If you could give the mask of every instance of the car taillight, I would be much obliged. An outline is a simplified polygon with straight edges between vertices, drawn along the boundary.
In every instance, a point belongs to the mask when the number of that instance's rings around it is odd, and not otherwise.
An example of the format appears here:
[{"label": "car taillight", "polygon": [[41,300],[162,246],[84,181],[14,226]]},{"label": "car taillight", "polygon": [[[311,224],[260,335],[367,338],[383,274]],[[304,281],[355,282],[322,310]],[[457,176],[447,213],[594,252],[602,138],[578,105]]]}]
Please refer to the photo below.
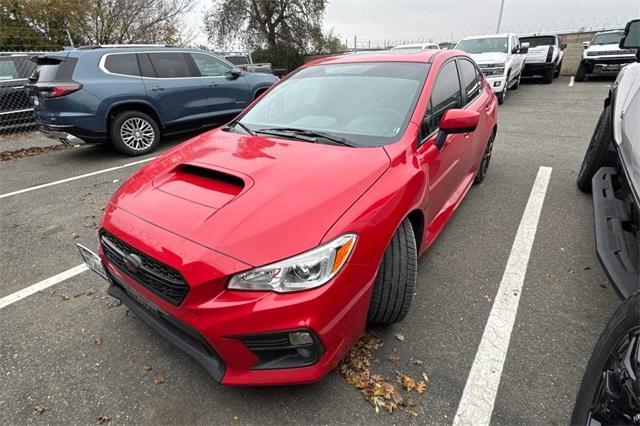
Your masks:
[{"label": "car taillight", "polygon": [[76,91],[82,88],[81,84],[74,82],[63,82],[59,83],[54,82],[50,83],[37,83],[31,87],[34,91],[39,93],[46,98],[55,98],[67,95]]}]

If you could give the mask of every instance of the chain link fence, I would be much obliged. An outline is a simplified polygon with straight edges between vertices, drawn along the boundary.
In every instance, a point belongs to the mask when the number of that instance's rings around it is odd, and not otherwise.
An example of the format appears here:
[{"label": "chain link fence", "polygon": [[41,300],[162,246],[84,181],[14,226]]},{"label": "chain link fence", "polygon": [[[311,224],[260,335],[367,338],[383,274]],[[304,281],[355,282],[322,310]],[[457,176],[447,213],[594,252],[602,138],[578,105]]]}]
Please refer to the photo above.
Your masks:
[{"label": "chain link fence", "polygon": [[35,63],[31,61],[32,57],[43,52],[25,52],[7,51],[0,53],[0,138],[11,134],[34,130],[36,125],[33,111],[34,107],[32,99],[27,88],[28,78],[32,73],[35,67]]}]

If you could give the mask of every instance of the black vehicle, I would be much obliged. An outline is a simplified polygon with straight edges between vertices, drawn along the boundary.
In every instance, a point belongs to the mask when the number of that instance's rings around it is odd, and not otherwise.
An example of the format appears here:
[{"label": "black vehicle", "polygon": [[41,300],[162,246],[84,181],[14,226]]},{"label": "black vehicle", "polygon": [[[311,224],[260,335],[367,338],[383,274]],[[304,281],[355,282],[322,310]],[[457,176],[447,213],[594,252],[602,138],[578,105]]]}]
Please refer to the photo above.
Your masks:
[{"label": "black vehicle", "polygon": [[17,129],[21,130],[27,127],[31,127],[35,126],[35,117],[33,113],[33,104],[27,89],[28,78],[35,68],[35,64],[30,60],[33,55],[23,54],[0,54],[0,131],[5,131]]},{"label": "black vehicle", "polygon": [[[578,178],[578,187],[585,191],[592,190],[597,253],[602,265],[618,295],[625,300],[610,320],[599,338],[588,365],[577,397],[571,424],[587,425],[640,424],[640,253],[638,249],[640,242],[640,153],[636,148],[640,142],[640,78],[640,53],[637,63],[628,65],[621,71],[610,92],[588,148]],[[640,19],[631,22],[626,26],[624,38],[620,41],[620,49],[640,48]]]}]

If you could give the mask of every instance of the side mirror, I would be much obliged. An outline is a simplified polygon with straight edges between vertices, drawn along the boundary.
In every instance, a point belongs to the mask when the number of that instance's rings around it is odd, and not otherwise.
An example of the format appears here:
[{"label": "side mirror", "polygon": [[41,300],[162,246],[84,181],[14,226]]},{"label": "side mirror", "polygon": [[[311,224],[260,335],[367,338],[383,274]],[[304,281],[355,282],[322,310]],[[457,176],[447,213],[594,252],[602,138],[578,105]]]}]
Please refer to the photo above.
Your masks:
[{"label": "side mirror", "polygon": [[560,45],[560,49],[563,50],[565,50],[566,49],[568,45],[565,43],[561,43]]},{"label": "side mirror", "polygon": [[585,49],[589,47],[590,43],[589,41],[586,41],[582,43],[583,48],[585,48]]},{"label": "side mirror", "polygon": [[239,77],[243,74],[241,70],[236,68],[233,68],[226,73],[229,78],[234,79],[240,78]]},{"label": "side mirror", "polygon": [[448,109],[443,115],[440,120],[439,127],[439,132],[435,144],[438,149],[442,149],[445,141],[448,134],[457,134],[473,132],[477,127],[480,115],[477,111],[473,111],[464,109]]},{"label": "side mirror", "polygon": [[619,46],[620,48],[633,49],[640,48],[640,19],[636,19],[629,22],[626,26],[623,37],[620,42]]}]

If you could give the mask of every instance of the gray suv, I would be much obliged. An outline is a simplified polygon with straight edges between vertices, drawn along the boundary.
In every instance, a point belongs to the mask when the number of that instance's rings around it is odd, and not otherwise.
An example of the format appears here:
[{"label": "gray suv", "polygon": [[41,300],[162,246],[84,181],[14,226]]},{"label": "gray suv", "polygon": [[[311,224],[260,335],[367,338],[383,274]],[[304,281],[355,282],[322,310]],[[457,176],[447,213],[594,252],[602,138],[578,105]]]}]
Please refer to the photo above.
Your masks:
[{"label": "gray suv", "polygon": [[70,134],[89,142],[110,142],[120,151],[129,155],[141,155],[151,152],[158,146],[161,136],[186,130],[223,124],[242,110],[279,79],[269,74],[245,73],[230,63],[206,51],[179,47],[139,46],[92,46],[38,56],[34,60],[37,65],[29,84],[40,130],[52,137],[64,139]]}]

